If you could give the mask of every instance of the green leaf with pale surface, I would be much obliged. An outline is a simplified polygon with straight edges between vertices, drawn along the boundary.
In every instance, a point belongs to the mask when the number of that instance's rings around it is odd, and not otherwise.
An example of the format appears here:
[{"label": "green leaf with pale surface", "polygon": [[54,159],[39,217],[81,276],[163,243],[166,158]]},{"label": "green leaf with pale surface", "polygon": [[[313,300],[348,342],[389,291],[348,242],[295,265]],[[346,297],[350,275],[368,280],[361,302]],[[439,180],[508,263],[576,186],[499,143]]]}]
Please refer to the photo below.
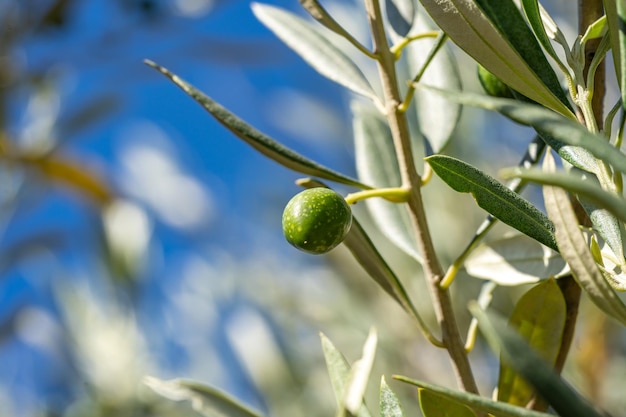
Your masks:
[{"label": "green leaf with pale surface", "polygon": [[423,388],[418,388],[418,392],[420,407],[424,417],[476,417],[476,415],[472,409],[461,403],[453,399]]},{"label": "green leaf with pale surface", "polygon": [[595,410],[593,406],[570,387],[552,368],[545,360],[541,358],[515,330],[510,327],[502,317],[493,312],[487,313],[479,307],[473,301],[469,307],[472,314],[478,321],[479,327],[485,338],[494,352],[500,352],[502,358],[528,381],[536,390],[552,407],[559,415],[570,417],[606,417]]},{"label": "green leaf with pale surface", "polygon": [[370,189],[371,187],[349,177],[325,167],[284,146],[275,140],[260,132],[232,113],[193,86],[163,67],[147,59],[145,63],[167,77],[206,110],[218,121],[234,134],[265,156],[294,171],[314,176],[364,189]]},{"label": "green leaf with pale surface", "polygon": [[603,0],[606,17],[611,39],[611,46],[615,71],[620,89],[621,93],[622,107],[626,110],[626,28],[623,26],[626,21],[626,5],[623,1],[609,0]]},{"label": "green leaf with pale surface", "polygon": [[456,44],[478,62],[512,88],[531,99],[568,117],[575,120],[574,114],[541,79],[489,19],[477,6],[474,0],[421,0],[421,3],[439,27],[443,29]]},{"label": "green leaf with pale surface", "polygon": [[376,329],[372,328],[364,345],[362,351],[362,357],[353,364],[345,390],[343,401],[343,405],[348,412],[353,415],[357,415],[358,412],[362,407],[364,400],[364,395],[373,365],[376,353],[377,341],[377,334]]},{"label": "green leaf with pale surface", "polygon": [[[579,228],[579,224],[566,192],[562,189],[552,186],[544,186],[543,191],[546,210],[555,227],[555,235],[561,254],[570,267],[575,279],[594,304],[609,316],[626,325],[626,307],[617,295],[600,271],[586,241]],[[554,161],[548,153],[543,163],[546,170],[551,173],[554,169]]]},{"label": "green leaf with pale surface", "polygon": [[[370,182],[379,188],[396,187],[401,184],[401,179],[390,129],[386,122],[377,111],[354,102],[352,107],[353,113],[353,121],[356,167],[359,178],[363,181]],[[376,224],[384,235],[395,245],[418,261],[422,261],[421,255],[416,251],[417,242],[407,209],[405,204],[396,204],[376,197],[365,202]]]},{"label": "green leaf with pale surface", "polygon": [[475,277],[489,280],[504,286],[513,286],[531,283],[562,273],[566,266],[561,256],[556,252],[524,235],[516,235],[480,245],[465,261],[464,266],[468,274]]},{"label": "green leaf with pale surface", "polygon": [[398,399],[396,395],[386,382],[384,376],[381,378],[380,397],[380,413],[381,417],[403,417],[404,415],[400,404]]},{"label": "green leaf with pale surface", "polygon": [[601,135],[589,132],[584,126],[540,106],[507,99],[495,98],[479,94],[454,92],[450,92],[431,87],[419,85],[420,87],[435,91],[454,102],[499,112],[514,121],[521,124],[531,126],[546,140],[551,138],[554,142],[547,143],[558,152],[561,157],[580,169],[597,174],[598,169],[595,157],[608,163],[621,172],[626,172],[626,156],[614,147]]},{"label": "green leaf with pale surface", "polygon": [[413,385],[438,394],[445,397],[459,402],[466,405],[474,410],[486,412],[501,417],[554,417],[550,414],[542,413],[524,408],[492,400],[488,398],[462,391],[455,390],[445,387],[436,385],[402,376],[394,376],[394,379]]},{"label": "green leaf with pale surface", "polygon": [[[345,357],[324,334],[320,334],[323,351],[332,387],[339,410],[338,414],[345,411],[344,402],[351,374],[351,367]],[[358,412],[356,417],[372,417],[364,402]]]},{"label": "green leaf with pale surface", "polygon": [[[526,341],[530,347],[542,357],[549,365],[554,366],[561,344],[566,315],[566,306],[564,297],[554,279],[549,279],[535,286],[525,293],[517,303],[510,318],[509,323]],[[534,389],[505,361],[501,361],[497,393],[497,400],[521,406],[526,406],[534,395]]]},{"label": "green leaf with pale surface", "polygon": [[181,401],[186,400],[191,401],[193,407],[197,412],[206,417],[220,417],[224,416],[233,417],[261,417],[262,415],[246,406],[227,394],[215,388],[193,381],[179,379],[169,380],[165,381],[157,378],[148,376],[144,378],[144,383],[158,394],[166,398],[176,401]]},{"label": "green leaf with pale surface", "polygon": [[[523,10],[530,25],[537,39],[548,54],[561,66],[564,66],[553,47],[551,40],[562,36],[559,29],[551,18],[539,3],[538,0],[522,0]],[[545,25],[549,25],[550,34],[549,35]]]},{"label": "green leaf with pale surface", "polygon": [[462,161],[451,157],[440,155],[434,155],[425,159],[436,174],[453,189],[459,192],[472,194],[479,206],[506,224],[535,239],[539,242],[553,249],[558,250],[554,239],[553,228],[552,224],[546,216],[529,202],[494,179],[476,168]]},{"label": "green leaf with pale surface", "polygon": [[252,9],[256,17],[279,38],[305,60],[308,64],[322,75],[354,92],[366,96],[378,103],[379,99],[365,76],[355,63],[337,47],[333,43],[317,26],[286,10],[266,4],[254,3]]}]

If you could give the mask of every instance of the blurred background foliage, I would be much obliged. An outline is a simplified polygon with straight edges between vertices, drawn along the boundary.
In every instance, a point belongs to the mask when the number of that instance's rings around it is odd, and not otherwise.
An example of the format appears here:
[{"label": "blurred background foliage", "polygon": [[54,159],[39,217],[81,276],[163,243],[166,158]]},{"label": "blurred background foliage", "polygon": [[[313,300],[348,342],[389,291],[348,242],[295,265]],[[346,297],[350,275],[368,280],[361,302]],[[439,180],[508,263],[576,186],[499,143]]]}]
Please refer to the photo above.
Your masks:
[{"label": "blurred background foliage", "polygon": [[[323,332],[353,361],[371,325],[378,327],[381,341],[374,375],[399,373],[443,384],[454,384],[446,357],[425,342],[399,308],[374,286],[342,247],[321,258],[294,252],[282,238],[279,221],[283,206],[297,190],[296,175],[260,157],[233,137],[162,77],[141,63],[145,57],[166,65],[261,130],[325,164],[354,175],[348,95],[304,64],[253,18],[249,0],[0,0],[0,416],[195,415],[189,406],[157,399],[141,382],[145,375],[192,378],[222,388],[252,407],[273,415],[309,416],[334,414],[334,402],[321,356],[318,333]],[[626,373],[624,333],[585,307],[569,375],[582,391],[611,410],[626,410],[619,388]],[[533,133],[484,112],[467,110],[448,153],[460,155],[492,173],[516,162]],[[438,243],[447,261],[457,255],[483,217],[468,196],[457,196],[436,180],[426,190]],[[417,265],[399,255],[380,235],[375,238],[407,285],[418,306],[429,316],[429,299],[416,276]],[[359,0],[326,1],[325,6],[360,39],[367,39],[365,20],[359,20]],[[479,347],[472,357],[484,392],[492,389],[498,362]],[[546,3],[566,34],[575,34],[574,8],[566,1]],[[458,306],[476,297],[480,282],[466,276],[458,280]],[[497,290],[495,307],[507,312],[523,289]],[[459,53],[465,88],[478,90],[474,65]],[[417,413],[412,388],[397,387],[407,409]],[[299,12],[296,0],[271,2]],[[371,397],[375,403],[377,381],[373,381]]]}]

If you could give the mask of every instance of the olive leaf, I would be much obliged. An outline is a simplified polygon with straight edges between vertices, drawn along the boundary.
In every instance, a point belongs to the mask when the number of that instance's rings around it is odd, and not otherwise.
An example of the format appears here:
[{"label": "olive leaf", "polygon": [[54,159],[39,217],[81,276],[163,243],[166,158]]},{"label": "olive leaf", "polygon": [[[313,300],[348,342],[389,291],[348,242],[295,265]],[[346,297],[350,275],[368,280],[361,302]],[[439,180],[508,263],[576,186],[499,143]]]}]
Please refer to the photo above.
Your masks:
[{"label": "olive leaf", "polygon": [[553,417],[552,415],[535,411],[505,403],[492,400],[488,398],[462,391],[455,390],[445,387],[432,384],[419,380],[412,379],[404,376],[399,376],[395,375],[394,379],[413,385],[438,394],[442,396],[459,402],[466,405],[474,410],[486,412],[501,417]]},{"label": "olive leaf", "polygon": [[459,192],[472,194],[479,206],[501,221],[527,235],[550,248],[558,251],[553,232],[553,225],[546,216],[529,202],[494,179],[476,168],[462,161],[451,157],[440,155],[434,155],[425,159],[436,174],[453,189]]},{"label": "olive leaf", "polygon": [[606,417],[595,409],[591,404],[571,388],[552,368],[545,360],[540,357],[516,331],[509,326],[503,318],[493,312],[487,313],[474,302],[471,302],[469,308],[472,314],[478,321],[479,328],[490,346],[495,352],[499,352],[504,360],[527,380],[536,390],[553,408],[559,415],[570,417]]},{"label": "olive leaf", "polygon": [[613,56],[613,60],[618,83],[621,93],[622,107],[626,110],[626,29],[623,27],[626,20],[626,5],[623,1],[609,0],[603,0],[610,35],[611,47]]},{"label": "olive leaf", "polygon": [[418,388],[418,392],[420,407],[424,417],[439,417],[443,416],[466,417],[476,417],[475,413],[472,409],[461,403],[455,400],[445,396],[423,388]]},{"label": "olive leaf", "polygon": [[[535,36],[543,48],[558,65],[562,69],[566,68],[555,51],[552,45],[551,38],[563,42],[564,38],[558,27],[539,3],[538,0],[522,0],[523,11],[528,21]],[[545,28],[546,23],[549,24],[551,33],[549,36]]]},{"label": "olive leaf", "polygon": [[144,383],[158,394],[169,399],[177,401],[187,400],[191,402],[194,409],[204,416],[211,417],[218,415],[222,415],[232,417],[262,417],[262,415],[244,405],[229,395],[215,388],[193,381],[178,379],[165,381],[157,378],[148,376],[144,378]]},{"label": "olive leaf", "polygon": [[468,274],[475,277],[489,280],[504,286],[513,286],[531,283],[562,273],[567,266],[561,256],[556,252],[523,235],[515,235],[481,245],[471,253],[465,262],[464,266]]},{"label": "olive leaf", "polygon": [[[361,180],[372,184],[377,187],[398,187],[401,183],[401,179],[390,129],[385,120],[376,111],[355,102],[352,107],[353,113],[353,125],[355,148],[356,167],[358,175]],[[386,237],[399,248],[419,262],[423,261],[422,256],[416,250],[417,242],[407,210],[406,205],[393,203],[382,199],[376,198],[365,201],[375,223]]]},{"label": "olive leaf", "polygon": [[[546,76],[543,71],[551,71],[549,64],[543,69],[545,57],[536,43],[523,36],[513,39],[516,30],[529,31],[524,21],[512,16],[507,16],[511,21],[493,23],[486,13],[477,6],[477,1],[469,0],[420,0],[423,6],[441,29],[462,49],[513,89],[529,98],[574,120],[574,114],[562,100],[562,92],[553,85],[552,75]],[[510,10],[510,0],[487,1],[498,16],[502,14],[501,10]],[[526,58],[531,56],[538,61],[532,68]],[[520,50],[528,43],[528,55],[521,55]],[[542,75],[536,74],[535,69],[542,71]],[[517,8],[514,13],[520,14]]]},{"label": "olive leaf", "polygon": [[380,417],[403,417],[404,415],[401,406],[397,397],[393,390],[387,384],[384,375],[381,379],[380,394]]},{"label": "olive leaf", "polygon": [[[349,383],[351,372],[351,366],[344,356],[324,334],[320,334],[322,348],[330,378],[331,384],[339,410],[344,410],[344,399]],[[362,401],[362,405],[355,415],[358,417],[372,417],[366,405]]]},{"label": "olive leaf", "polygon": [[362,407],[364,399],[364,395],[373,365],[375,357],[378,338],[376,330],[373,327],[370,331],[362,349],[362,357],[353,363],[345,389],[343,400],[343,407],[352,415],[356,415]]},{"label": "olive leaf", "polygon": [[371,189],[371,187],[351,178],[321,165],[288,148],[254,128],[200,91],[193,86],[163,67],[147,59],[145,63],[167,77],[206,110],[218,121],[238,137],[262,154],[282,165],[294,171],[314,176],[364,189]]},{"label": "olive leaf", "polygon": [[[515,329],[527,342],[530,348],[534,349],[552,368],[555,364],[560,348],[566,317],[566,305],[564,297],[554,279],[548,279],[530,289],[517,302],[509,320],[509,325]],[[524,407],[530,402],[534,395],[534,389],[505,361],[501,361],[498,381],[497,400]]]},{"label": "olive leaf", "polygon": [[413,25],[416,14],[416,5],[414,0],[385,0],[387,19],[389,22],[391,29],[399,36],[405,36],[410,32]]},{"label": "olive leaf", "polygon": [[[592,302],[608,315],[621,323],[626,325],[626,307],[607,281],[600,271],[584,237],[579,228],[577,219],[566,192],[562,189],[554,186],[543,186],[543,192],[546,209],[550,218],[555,224],[555,235],[561,254],[570,267],[577,282],[588,295]],[[546,171],[550,172],[554,171],[554,159],[547,153],[544,163]]]},{"label": "olive leaf", "polygon": [[324,32],[315,25],[286,10],[273,6],[257,3],[253,3],[252,9],[256,17],[287,45],[302,57],[308,64],[322,75],[354,92],[365,96],[371,99],[376,103],[380,101],[366,77],[355,63],[337,47],[333,43]]}]

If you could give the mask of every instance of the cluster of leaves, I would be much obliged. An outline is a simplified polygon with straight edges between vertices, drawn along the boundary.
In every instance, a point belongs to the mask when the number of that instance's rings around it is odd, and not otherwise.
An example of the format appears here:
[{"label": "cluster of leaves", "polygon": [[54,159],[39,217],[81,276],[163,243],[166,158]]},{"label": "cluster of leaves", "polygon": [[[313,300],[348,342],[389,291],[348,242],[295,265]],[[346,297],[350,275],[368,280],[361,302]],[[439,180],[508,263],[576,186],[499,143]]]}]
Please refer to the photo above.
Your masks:
[{"label": "cluster of leaves", "polygon": [[[592,22],[571,45],[537,0],[524,0],[518,5],[511,0],[421,0],[422,7],[442,31],[434,31],[426,26],[423,11],[412,0],[386,0],[386,18],[383,22],[379,0],[365,0],[374,46],[373,51],[347,32],[317,0],[299,1],[319,25],[275,6],[253,4],[253,11],[260,20],[318,72],[360,96],[352,104],[357,179],[339,173],[305,157],[260,132],[168,70],[152,62],[146,62],[165,75],[233,133],[267,157],[299,173],[361,189],[345,200],[365,199],[376,224],[395,246],[429,269],[435,294],[445,293],[461,267],[487,281],[477,302],[469,306],[474,318],[461,354],[450,340],[440,340],[426,328],[402,284],[356,217],[344,242],[369,275],[414,318],[430,343],[447,349],[465,381],[473,379],[460,363],[473,344],[477,327],[502,359],[496,400],[491,400],[470,392],[452,390],[403,377],[395,378],[419,387],[419,402],[424,416],[460,415],[541,416],[550,407],[561,416],[603,416],[559,377],[568,351],[575,323],[568,286],[582,289],[606,315],[626,325],[626,308],[616,292],[626,290],[624,246],[625,202],[622,193],[622,174],[626,169],[626,157],[620,150],[625,115],[626,63],[624,32],[620,23],[626,16],[624,2],[604,0],[605,15]],[[536,133],[519,165],[501,174],[512,181],[506,185],[466,162],[441,154],[454,131],[463,104],[498,112],[514,122],[533,127]],[[429,169],[457,192],[470,194],[489,215],[461,255],[450,265],[444,277],[431,272],[437,261],[428,248],[428,231],[420,227],[419,189],[426,185]],[[376,336],[373,331],[364,346],[362,358],[351,366],[324,336],[321,340],[338,405],[338,415],[370,416],[362,400],[374,359]],[[454,60],[446,45],[448,38],[507,86],[511,99],[461,92]],[[150,379],[148,384],[168,397],[193,399],[199,409],[209,415],[214,408],[230,415],[252,416],[256,414],[215,390],[184,381],[167,382]],[[622,96],[606,115],[592,103],[594,96],[605,94],[595,83],[600,65],[611,49]],[[538,282],[519,300],[508,322],[496,314],[485,311],[497,284],[515,285]],[[346,52],[346,46],[378,63],[384,94]],[[384,380],[381,385],[380,411],[383,416],[403,416],[396,397]],[[518,194],[530,182],[542,185],[547,215]],[[481,243],[497,219],[522,233],[488,244]],[[317,179],[300,180],[304,187],[327,187]],[[426,156],[427,166],[407,166],[422,156]],[[586,49],[592,40],[598,45],[589,60]],[[615,134],[611,131],[617,113],[622,115]],[[561,159],[559,171],[550,150],[554,150]],[[555,43],[564,49],[560,56],[554,49]],[[434,303],[445,304],[445,298],[435,298]],[[424,176],[411,175],[423,168]],[[542,169],[534,167],[543,159]],[[477,391],[466,384],[466,391]]]}]

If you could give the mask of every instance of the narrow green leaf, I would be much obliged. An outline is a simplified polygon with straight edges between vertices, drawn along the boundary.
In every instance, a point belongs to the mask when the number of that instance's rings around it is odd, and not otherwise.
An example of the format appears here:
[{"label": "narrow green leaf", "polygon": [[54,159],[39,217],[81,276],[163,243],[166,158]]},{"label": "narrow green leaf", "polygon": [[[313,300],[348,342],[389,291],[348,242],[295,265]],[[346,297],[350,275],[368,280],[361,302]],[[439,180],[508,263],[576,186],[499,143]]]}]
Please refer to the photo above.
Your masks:
[{"label": "narrow green leaf", "polygon": [[513,286],[531,283],[562,273],[566,265],[561,256],[554,251],[523,235],[516,235],[481,245],[468,257],[464,264],[467,273],[472,276],[489,280],[504,286]]},{"label": "narrow green leaf", "polygon": [[416,6],[414,0],[385,0],[387,18],[391,28],[397,35],[402,37],[407,35],[411,30],[416,14]]},{"label": "narrow green leaf", "polygon": [[[552,186],[543,186],[543,192],[546,209],[555,226],[555,235],[561,254],[570,267],[577,282],[595,304],[609,316],[626,325],[626,307],[608,283],[598,268],[585,239],[579,228],[577,219],[566,192],[562,189]],[[544,163],[547,172],[554,171],[554,161],[547,153]]]},{"label": "narrow green leaf", "polygon": [[354,92],[370,98],[376,102],[379,100],[366,77],[352,60],[333,44],[326,34],[315,25],[286,10],[273,6],[253,2],[252,9],[256,17],[287,45],[302,57],[308,64],[322,75]]},{"label": "narrow green leaf", "polygon": [[[441,152],[451,139],[460,118],[462,107],[455,103],[453,104],[441,96],[425,90],[416,90],[414,100],[414,108],[416,112],[419,131],[427,141],[434,154]],[[451,50],[450,45],[447,41],[431,60],[421,77],[420,82],[440,88],[453,91],[461,91],[461,81],[456,60]],[[412,78],[421,71],[437,41],[436,39],[422,39],[418,42],[411,42],[403,51],[408,72]],[[419,18],[415,24],[415,31],[419,33],[433,30],[432,26],[427,19]]]},{"label": "narrow green leaf", "polygon": [[533,33],[527,25],[518,8],[512,0],[474,0],[499,31],[549,90],[556,97],[567,107],[571,107],[561,87],[559,80],[545,56]]},{"label": "narrow green leaf", "polygon": [[237,417],[261,417],[262,415],[244,405],[232,397],[225,393],[212,387],[201,384],[202,383],[187,380],[177,379],[165,381],[154,377],[145,377],[144,383],[158,394],[169,399],[177,401],[187,400],[191,401],[193,408],[202,415],[208,417],[222,416]]},{"label": "narrow green leaf", "polygon": [[626,21],[626,6],[623,1],[609,0],[603,0],[610,37],[615,72],[621,93],[622,107],[626,110],[626,28],[623,26]]},{"label": "narrow green leaf", "polygon": [[471,312],[477,319],[481,330],[486,340],[494,351],[499,351],[502,357],[528,381],[534,386],[537,391],[554,409],[560,416],[575,417],[606,417],[596,411],[592,405],[577,393],[555,373],[550,365],[546,361],[539,357],[517,332],[507,325],[506,321],[495,313],[487,313],[478,307],[475,303],[471,303],[469,307]]},{"label": "narrow green leaf", "polygon": [[554,58],[557,54],[552,45],[551,41],[546,32],[543,20],[541,16],[541,12],[538,0],[522,0],[522,6],[525,15],[535,36],[545,50]]},{"label": "narrow green leaf", "polygon": [[484,13],[476,6],[476,2],[472,0],[421,0],[421,3],[439,27],[443,29],[458,46],[491,72],[512,88],[525,96],[574,120],[575,116],[572,112],[544,83],[528,64],[511,45]]},{"label": "narrow green leaf", "polygon": [[[621,172],[626,172],[626,156],[610,144],[602,135],[589,132],[584,126],[540,106],[519,102],[514,100],[495,98],[480,94],[453,92],[449,92],[431,87],[421,86],[430,90],[436,91],[454,102],[499,112],[514,121],[521,124],[531,126],[546,140],[546,136],[553,138],[557,143],[547,143],[552,147],[565,159],[576,167],[593,173],[597,173],[597,164],[591,154],[601,160],[605,161]],[[578,148],[561,149],[567,148],[563,144]],[[563,155],[564,150],[568,153]]]},{"label": "narrow green leaf", "polygon": [[[344,356],[332,343],[324,334],[320,334],[323,351],[337,405],[341,410],[345,406],[343,403],[351,372],[351,368],[348,362]],[[359,417],[372,417],[364,403],[357,415]]]},{"label": "narrow green leaf", "polygon": [[494,179],[471,165],[451,157],[440,155],[435,155],[425,159],[436,174],[452,188],[459,192],[472,194],[479,206],[506,224],[533,238],[552,249],[558,250],[554,239],[553,226],[546,216],[529,202]]},{"label": "narrow green leaf", "polygon": [[403,417],[404,415],[400,404],[398,399],[396,395],[386,382],[384,376],[381,378],[380,397],[380,413],[381,417]]},{"label": "narrow green leaf", "polygon": [[342,36],[351,38],[351,35],[337,22],[335,20],[317,0],[299,0],[300,3],[311,16],[327,28],[338,34]]},{"label": "narrow green leaf", "polygon": [[417,380],[412,379],[402,376],[394,376],[394,379],[422,388],[466,405],[474,410],[486,412],[501,417],[554,417],[550,414],[542,413],[524,408],[496,401],[474,394],[468,393],[463,391],[459,391]]},{"label": "narrow green leaf", "polygon": [[602,38],[608,29],[606,19],[606,15],[601,17],[590,25],[585,32],[582,37],[580,42],[584,43],[592,39]]},{"label": "narrow green leaf", "polygon": [[[360,180],[371,183],[378,187],[398,187],[401,183],[401,179],[390,129],[386,122],[379,113],[370,108],[354,103],[352,107],[353,113],[353,125],[355,148],[356,168]],[[406,205],[393,203],[385,200],[376,198],[365,201],[375,223],[386,237],[399,248],[421,263],[423,257],[416,251],[417,243]]]},{"label": "narrow green leaf", "polygon": [[561,172],[555,172],[549,173],[536,169],[524,170],[516,168],[501,171],[502,177],[514,177],[540,184],[560,187],[575,194],[588,203],[586,208],[595,227],[601,235],[610,245],[618,257],[623,258],[621,228],[618,219],[626,223],[626,200],[612,193],[603,190],[597,182],[574,175]]},{"label": "narrow green leaf", "polygon": [[420,407],[424,417],[476,417],[476,415],[472,409],[461,403],[455,400],[432,391],[422,388],[418,388]]},{"label": "narrow green leaf", "polygon": [[377,341],[377,331],[373,328],[371,328],[368,337],[363,347],[362,353],[362,357],[353,364],[345,391],[343,402],[345,409],[353,415],[357,415],[358,412],[362,407],[364,400],[364,395],[373,365],[376,353]]},{"label": "narrow green leaf", "polygon": [[[520,298],[510,318],[509,323],[548,364],[554,366],[560,347],[565,322],[566,308],[564,297],[554,279],[549,279],[533,287]],[[505,360],[500,363],[500,370],[498,383],[497,400],[525,407],[534,396],[534,390]]]},{"label": "narrow green leaf", "polygon": [[146,64],[163,74],[210,113],[213,117],[237,136],[265,156],[294,171],[314,176],[364,189],[371,189],[371,187],[349,177],[325,167],[284,146],[275,140],[260,132],[185,81],[168,70],[151,61],[145,60]]}]

